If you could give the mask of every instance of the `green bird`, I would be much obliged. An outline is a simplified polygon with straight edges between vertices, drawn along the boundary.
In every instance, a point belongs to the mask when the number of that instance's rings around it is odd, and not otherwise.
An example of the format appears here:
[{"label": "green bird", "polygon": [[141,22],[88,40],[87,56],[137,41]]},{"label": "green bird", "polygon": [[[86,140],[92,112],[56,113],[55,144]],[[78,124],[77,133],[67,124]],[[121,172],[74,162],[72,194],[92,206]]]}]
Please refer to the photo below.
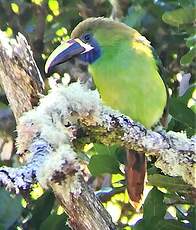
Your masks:
[{"label": "green bird", "polygon": [[[101,97],[105,104],[117,110],[142,124],[148,129],[158,122],[162,115],[167,102],[167,94],[165,85],[159,73],[150,43],[147,39],[134,29],[122,23],[114,21],[109,18],[89,18],[78,24],[71,34],[71,38],[68,42],[63,43],[52,52],[46,63],[45,68],[46,72],[50,71],[53,67],[66,61],[76,56],[89,64],[88,70],[92,76],[96,86],[100,93]],[[141,204],[146,170],[145,155],[131,150],[127,150],[127,161],[125,165],[125,171],[127,182],[128,193],[132,204],[137,209]]]}]

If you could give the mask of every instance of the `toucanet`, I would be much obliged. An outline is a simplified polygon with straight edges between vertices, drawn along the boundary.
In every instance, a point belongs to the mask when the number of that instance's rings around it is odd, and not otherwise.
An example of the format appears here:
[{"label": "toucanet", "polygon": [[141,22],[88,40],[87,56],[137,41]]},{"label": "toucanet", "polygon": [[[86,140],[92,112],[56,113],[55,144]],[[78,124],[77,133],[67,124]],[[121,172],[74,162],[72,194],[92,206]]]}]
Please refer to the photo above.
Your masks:
[{"label": "toucanet", "polygon": [[[63,43],[54,50],[47,60],[45,67],[45,71],[47,72],[57,65],[67,61],[72,58],[77,56],[82,60],[88,63],[88,69],[92,77],[104,103],[113,108],[128,116],[134,120],[143,124],[146,128],[150,128],[158,122],[162,115],[167,99],[167,94],[165,85],[159,73],[150,43],[147,39],[134,29],[122,23],[100,17],[102,18],[89,18],[78,24],[71,34],[71,39]],[[146,166],[145,155],[129,149],[127,152],[127,160],[125,164],[125,170],[128,192],[131,204],[136,208],[140,207],[143,193],[146,170]]]}]

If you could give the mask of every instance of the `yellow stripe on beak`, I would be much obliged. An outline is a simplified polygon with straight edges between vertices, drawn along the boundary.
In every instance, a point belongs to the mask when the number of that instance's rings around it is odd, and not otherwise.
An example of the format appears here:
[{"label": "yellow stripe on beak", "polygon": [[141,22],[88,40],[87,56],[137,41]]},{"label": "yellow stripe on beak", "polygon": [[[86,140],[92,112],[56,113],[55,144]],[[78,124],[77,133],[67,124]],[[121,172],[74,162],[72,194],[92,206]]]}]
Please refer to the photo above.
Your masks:
[{"label": "yellow stripe on beak", "polygon": [[58,65],[65,62],[74,57],[81,54],[88,52],[94,48],[88,44],[84,43],[84,42],[77,38],[76,39],[72,39],[59,45],[51,54],[47,60],[45,66],[45,72],[48,73],[53,68]]}]

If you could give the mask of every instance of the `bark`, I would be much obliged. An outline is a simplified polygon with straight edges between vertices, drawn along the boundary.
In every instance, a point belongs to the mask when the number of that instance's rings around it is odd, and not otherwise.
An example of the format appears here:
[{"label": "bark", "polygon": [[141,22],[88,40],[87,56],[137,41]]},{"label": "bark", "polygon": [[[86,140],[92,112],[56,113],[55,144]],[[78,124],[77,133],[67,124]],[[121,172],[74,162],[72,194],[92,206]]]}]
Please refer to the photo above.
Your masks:
[{"label": "bark", "polygon": [[[55,195],[63,207],[69,218],[69,223],[72,229],[115,229],[110,216],[89,188],[84,180],[85,173],[82,166],[83,162],[78,158],[78,154],[85,143],[96,142],[108,145],[117,144],[147,155],[152,155],[157,158],[156,166],[162,169],[163,172],[172,176],[180,176],[188,183],[195,187],[195,175],[194,171],[195,163],[195,138],[188,139],[184,134],[164,131],[155,132],[147,129],[123,115],[103,105],[98,93],[96,90],[91,90],[79,83],[73,83],[68,86],[60,85],[52,90],[48,95],[40,99],[40,105],[32,110],[30,109],[37,103],[38,94],[42,89],[42,83],[40,75],[24,37],[20,35],[18,38],[18,43],[15,42],[13,46],[8,42],[1,41],[0,50],[0,80],[3,86],[11,106],[18,122],[17,130],[18,134],[17,142],[18,146],[18,153],[27,163],[23,166],[19,168],[0,167],[0,183],[8,189],[17,193],[27,191],[30,189],[33,183],[39,182],[44,188],[51,187]],[[29,112],[22,115],[23,111],[30,110]],[[36,101],[32,100],[32,94]],[[9,52],[6,51],[8,45]],[[15,57],[17,53],[17,60]]]},{"label": "bark", "polygon": [[43,89],[43,82],[41,76],[34,60],[29,46],[28,45],[26,40],[22,34],[19,34],[16,40],[9,40],[0,30],[0,74],[1,84],[6,93],[7,98],[10,104],[12,110],[16,119],[17,120],[21,116],[23,112],[27,111],[33,108],[33,106],[37,105],[39,97],[39,93],[42,93]]},{"label": "bark", "polygon": [[[43,91],[44,86],[42,78],[33,57],[32,52],[25,38],[22,34],[19,34],[16,40],[9,40],[0,30],[0,82],[5,92],[11,108],[18,124],[19,119],[23,113],[32,109],[38,103],[40,95]],[[73,229],[95,229],[115,229],[110,216],[89,188],[83,178],[81,173],[77,174],[74,168],[75,166],[78,170],[78,162],[69,164],[69,162],[65,162],[62,172],[55,171],[55,175],[53,175],[53,180],[49,181],[48,182],[47,186],[52,188],[55,195],[58,200],[62,205],[69,218],[70,227]],[[49,153],[54,151],[48,142],[40,138],[38,138],[31,142],[30,141],[28,150],[32,155],[31,159],[27,161],[26,165],[19,168],[1,167],[0,170],[0,184],[5,187],[10,191],[24,194],[29,191],[34,183],[37,183],[37,175],[40,168],[42,168],[43,161],[48,157]],[[79,189],[77,196],[74,196],[73,191],[75,189]],[[25,137],[27,142],[34,138],[28,136],[29,139]],[[24,140],[21,136],[20,142],[22,146]],[[34,134],[30,129],[30,134]],[[21,150],[21,145],[17,147]],[[74,188],[75,184],[78,187]],[[66,177],[62,175],[67,175]]]}]

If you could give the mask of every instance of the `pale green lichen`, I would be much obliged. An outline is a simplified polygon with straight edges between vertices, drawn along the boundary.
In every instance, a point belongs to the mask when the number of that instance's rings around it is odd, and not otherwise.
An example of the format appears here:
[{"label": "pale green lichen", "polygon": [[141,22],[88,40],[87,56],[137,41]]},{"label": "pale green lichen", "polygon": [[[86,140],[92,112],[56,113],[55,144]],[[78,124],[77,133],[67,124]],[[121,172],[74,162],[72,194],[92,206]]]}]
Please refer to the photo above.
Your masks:
[{"label": "pale green lichen", "polygon": [[[55,88],[46,96],[41,99],[39,106],[23,115],[19,121],[17,142],[20,149],[25,151],[32,143],[37,135],[48,142],[54,150],[48,155],[37,173],[37,179],[43,187],[47,187],[47,182],[52,179],[54,172],[61,170],[62,166],[65,162],[68,164],[76,159],[76,154],[71,147],[69,129],[64,127],[75,118],[74,123],[79,119],[85,119],[87,116],[90,121],[95,124],[100,116],[101,108],[101,101],[98,93],[95,89],[94,91],[88,89],[83,85],[78,82],[72,84],[68,87],[61,85]],[[32,160],[33,155],[30,153],[26,159],[28,162]]]},{"label": "pale green lichen", "polygon": [[195,180],[196,182],[195,173],[195,163],[194,158],[193,160],[195,154],[189,154],[189,157],[186,153],[186,156],[181,153],[178,152],[173,150],[174,149],[170,149],[166,150],[161,150],[160,153],[159,157],[155,164],[155,166],[161,169],[163,173],[173,176],[181,176],[188,184],[192,184],[192,186],[196,187],[196,185]]},{"label": "pale green lichen", "polygon": [[[186,133],[184,132],[179,132],[169,131],[167,134],[167,136],[171,139],[172,143],[172,147],[173,146],[177,149],[182,150],[180,151],[185,150],[189,149],[189,148],[192,143],[192,139],[188,139]],[[196,161],[196,158],[195,159]]]},{"label": "pale green lichen", "polygon": [[[193,184],[195,180],[194,175],[194,167],[192,163],[196,160],[193,153],[192,140],[187,138],[185,134],[172,132],[162,134],[147,130],[127,117],[123,116],[118,112],[114,111],[108,107],[103,106],[97,91],[88,89],[83,85],[78,82],[66,86],[60,85],[56,87],[46,96],[41,99],[38,107],[31,111],[24,114],[20,120],[18,142],[18,146],[22,149],[28,149],[28,146],[33,142],[35,138],[40,138],[46,140],[53,150],[48,155],[37,173],[38,181],[45,187],[50,179],[51,180],[55,172],[62,170],[63,164],[74,162],[79,169],[76,154],[72,148],[72,138],[76,138],[73,133],[73,130],[69,129],[68,125],[78,125],[82,123],[83,127],[89,127],[89,133],[92,133],[94,139],[106,144],[118,143],[125,146],[133,148],[138,151],[144,152],[150,155],[155,155],[159,157],[156,166],[162,169],[163,172],[173,176],[182,176],[188,183]],[[30,154],[26,161],[31,160],[34,155]]]},{"label": "pale green lichen", "polygon": [[80,168],[78,164],[76,161],[76,154],[73,150],[70,145],[66,144],[60,146],[54,151],[50,152],[50,156],[46,156],[45,160],[37,172],[37,175],[36,175],[39,182],[43,188],[47,188],[47,183],[53,179],[55,173],[63,171],[63,165],[67,165],[67,167],[68,167],[73,164],[74,164],[75,170],[79,170]]}]

